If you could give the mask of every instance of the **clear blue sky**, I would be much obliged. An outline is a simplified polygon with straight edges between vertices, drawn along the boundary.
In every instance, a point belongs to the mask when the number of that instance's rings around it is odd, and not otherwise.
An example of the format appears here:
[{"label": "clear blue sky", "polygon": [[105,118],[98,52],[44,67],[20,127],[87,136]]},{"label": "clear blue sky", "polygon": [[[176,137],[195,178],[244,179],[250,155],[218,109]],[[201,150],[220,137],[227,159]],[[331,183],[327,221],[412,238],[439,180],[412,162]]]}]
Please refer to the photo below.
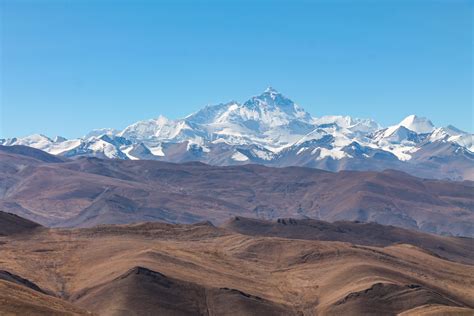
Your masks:
[{"label": "clear blue sky", "polygon": [[464,130],[473,131],[473,1],[212,1],[41,1],[0,0],[1,20],[1,114],[0,137],[24,136],[33,133],[77,137],[94,128],[105,127],[122,128],[138,120],[156,117],[161,114],[171,118],[182,117],[206,105],[233,100],[244,101],[250,96],[258,94],[270,85],[281,91],[314,115],[341,114],[373,118],[385,125],[394,124],[410,113],[430,117],[437,126],[452,124]]}]

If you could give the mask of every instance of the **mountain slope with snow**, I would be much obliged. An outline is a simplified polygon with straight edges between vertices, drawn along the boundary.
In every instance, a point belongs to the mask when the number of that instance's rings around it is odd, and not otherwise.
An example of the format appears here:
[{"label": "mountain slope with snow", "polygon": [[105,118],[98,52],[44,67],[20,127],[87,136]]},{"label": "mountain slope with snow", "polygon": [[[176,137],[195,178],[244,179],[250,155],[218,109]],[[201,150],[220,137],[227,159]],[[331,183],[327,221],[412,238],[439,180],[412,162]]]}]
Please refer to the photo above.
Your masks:
[{"label": "mountain slope with snow", "polygon": [[155,119],[139,121],[120,131],[108,128],[96,129],[81,138],[69,140],[59,137],[52,139],[43,135],[32,135],[27,137],[0,140],[1,145],[24,145],[40,149],[52,154],[69,157],[93,156],[102,158],[159,160],[172,162],[197,161],[218,165],[227,165],[253,163],[277,166],[303,166],[334,170],[372,170],[397,169],[432,178],[474,179],[474,136],[451,126],[436,128],[429,119],[413,115],[408,116],[397,124],[384,128],[370,118],[363,119],[346,116],[332,116],[314,117],[290,99],[272,88],[268,88],[261,94],[241,103],[234,101],[208,106],[184,118],[173,120],[160,116]]}]

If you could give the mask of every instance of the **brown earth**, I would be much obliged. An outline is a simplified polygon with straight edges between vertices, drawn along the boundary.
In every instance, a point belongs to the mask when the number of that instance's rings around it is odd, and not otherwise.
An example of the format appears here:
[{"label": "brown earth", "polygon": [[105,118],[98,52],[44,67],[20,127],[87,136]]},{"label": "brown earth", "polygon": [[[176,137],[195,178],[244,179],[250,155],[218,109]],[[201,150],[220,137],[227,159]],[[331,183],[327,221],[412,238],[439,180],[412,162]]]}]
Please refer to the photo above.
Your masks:
[{"label": "brown earth", "polygon": [[[87,311],[103,315],[371,315],[395,315],[401,313],[408,315],[474,314],[474,267],[464,259],[473,255],[469,248],[461,250],[459,240],[472,244],[473,239],[436,236],[431,243],[427,241],[432,235],[378,225],[364,227],[388,232],[385,236],[358,228],[359,223],[316,223],[322,227],[327,226],[329,233],[320,232],[316,241],[313,228],[305,229],[308,236],[299,235],[297,239],[290,237],[288,232],[280,233],[289,225],[278,223],[253,222],[247,219],[239,219],[249,221],[253,232],[268,231],[269,225],[273,235],[284,235],[288,238],[273,236],[251,236],[235,232],[237,224],[231,222],[222,227],[216,227],[207,222],[190,225],[179,224],[149,223],[126,225],[112,225],[78,229],[35,229],[28,232],[0,237],[0,269],[6,277],[0,280],[0,310],[14,315],[35,314],[81,314]],[[445,249],[445,259],[434,252],[438,243]],[[343,241],[350,227],[352,242]],[[370,238],[363,235],[364,230]]]}]

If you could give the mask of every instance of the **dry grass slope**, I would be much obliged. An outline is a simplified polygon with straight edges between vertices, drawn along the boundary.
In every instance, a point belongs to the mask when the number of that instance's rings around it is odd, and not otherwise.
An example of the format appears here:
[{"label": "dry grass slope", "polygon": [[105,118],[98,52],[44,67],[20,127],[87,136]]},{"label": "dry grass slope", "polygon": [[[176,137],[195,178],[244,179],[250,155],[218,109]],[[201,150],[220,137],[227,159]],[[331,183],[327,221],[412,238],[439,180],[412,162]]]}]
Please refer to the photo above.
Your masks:
[{"label": "dry grass slope", "polygon": [[[0,280],[0,299],[1,309],[17,315],[28,313],[47,314],[61,313],[80,314],[86,311],[103,315],[145,315],[159,312],[164,315],[254,315],[256,310],[259,315],[376,315],[456,313],[474,313],[474,294],[472,290],[474,267],[470,264],[444,259],[414,244],[394,242],[384,246],[364,245],[338,241],[282,238],[277,236],[248,236],[204,222],[192,225],[175,225],[160,223],[106,226],[83,229],[48,229],[34,230],[27,234],[18,234],[0,237],[0,269],[33,283],[48,295],[21,284]],[[338,239],[334,231],[331,238]],[[261,222],[262,226],[274,224]],[[374,242],[386,243],[382,239]]]}]

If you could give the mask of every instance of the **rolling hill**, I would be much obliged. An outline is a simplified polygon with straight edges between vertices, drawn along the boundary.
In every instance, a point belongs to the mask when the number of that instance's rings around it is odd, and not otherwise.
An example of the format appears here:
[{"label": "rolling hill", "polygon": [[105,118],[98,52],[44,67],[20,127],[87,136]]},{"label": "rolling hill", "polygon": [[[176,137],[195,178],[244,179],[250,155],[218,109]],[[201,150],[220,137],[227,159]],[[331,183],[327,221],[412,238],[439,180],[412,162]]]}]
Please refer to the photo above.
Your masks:
[{"label": "rolling hill", "polygon": [[[474,267],[463,260],[472,254],[472,249],[459,247],[464,243],[472,245],[472,239],[439,236],[427,244],[432,235],[378,225],[375,229],[388,234],[373,233],[368,229],[357,230],[358,223],[319,223],[317,228],[303,229],[297,238],[277,237],[288,234],[287,225],[308,225],[298,221],[294,224],[288,224],[289,219],[267,222],[241,218],[222,227],[216,227],[207,222],[191,224],[144,223],[123,225],[109,225],[77,229],[51,229],[33,230],[28,233],[0,237],[1,257],[0,268],[7,277],[0,280],[0,309],[16,314],[33,313],[37,314],[80,315],[90,313],[102,315],[148,315],[152,313],[167,315],[254,315],[256,311],[260,315],[366,315],[427,314],[439,312],[466,315],[474,313],[474,297],[472,291]],[[271,226],[272,236],[254,236],[235,232],[237,227],[252,227],[253,232],[268,232]],[[353,242],[343,242],[349,228],[353,228]],[[446,259],[434,253],[437,244],[442,246]],[[319,227],[329,227],[318,234],[313,234]]]}]

